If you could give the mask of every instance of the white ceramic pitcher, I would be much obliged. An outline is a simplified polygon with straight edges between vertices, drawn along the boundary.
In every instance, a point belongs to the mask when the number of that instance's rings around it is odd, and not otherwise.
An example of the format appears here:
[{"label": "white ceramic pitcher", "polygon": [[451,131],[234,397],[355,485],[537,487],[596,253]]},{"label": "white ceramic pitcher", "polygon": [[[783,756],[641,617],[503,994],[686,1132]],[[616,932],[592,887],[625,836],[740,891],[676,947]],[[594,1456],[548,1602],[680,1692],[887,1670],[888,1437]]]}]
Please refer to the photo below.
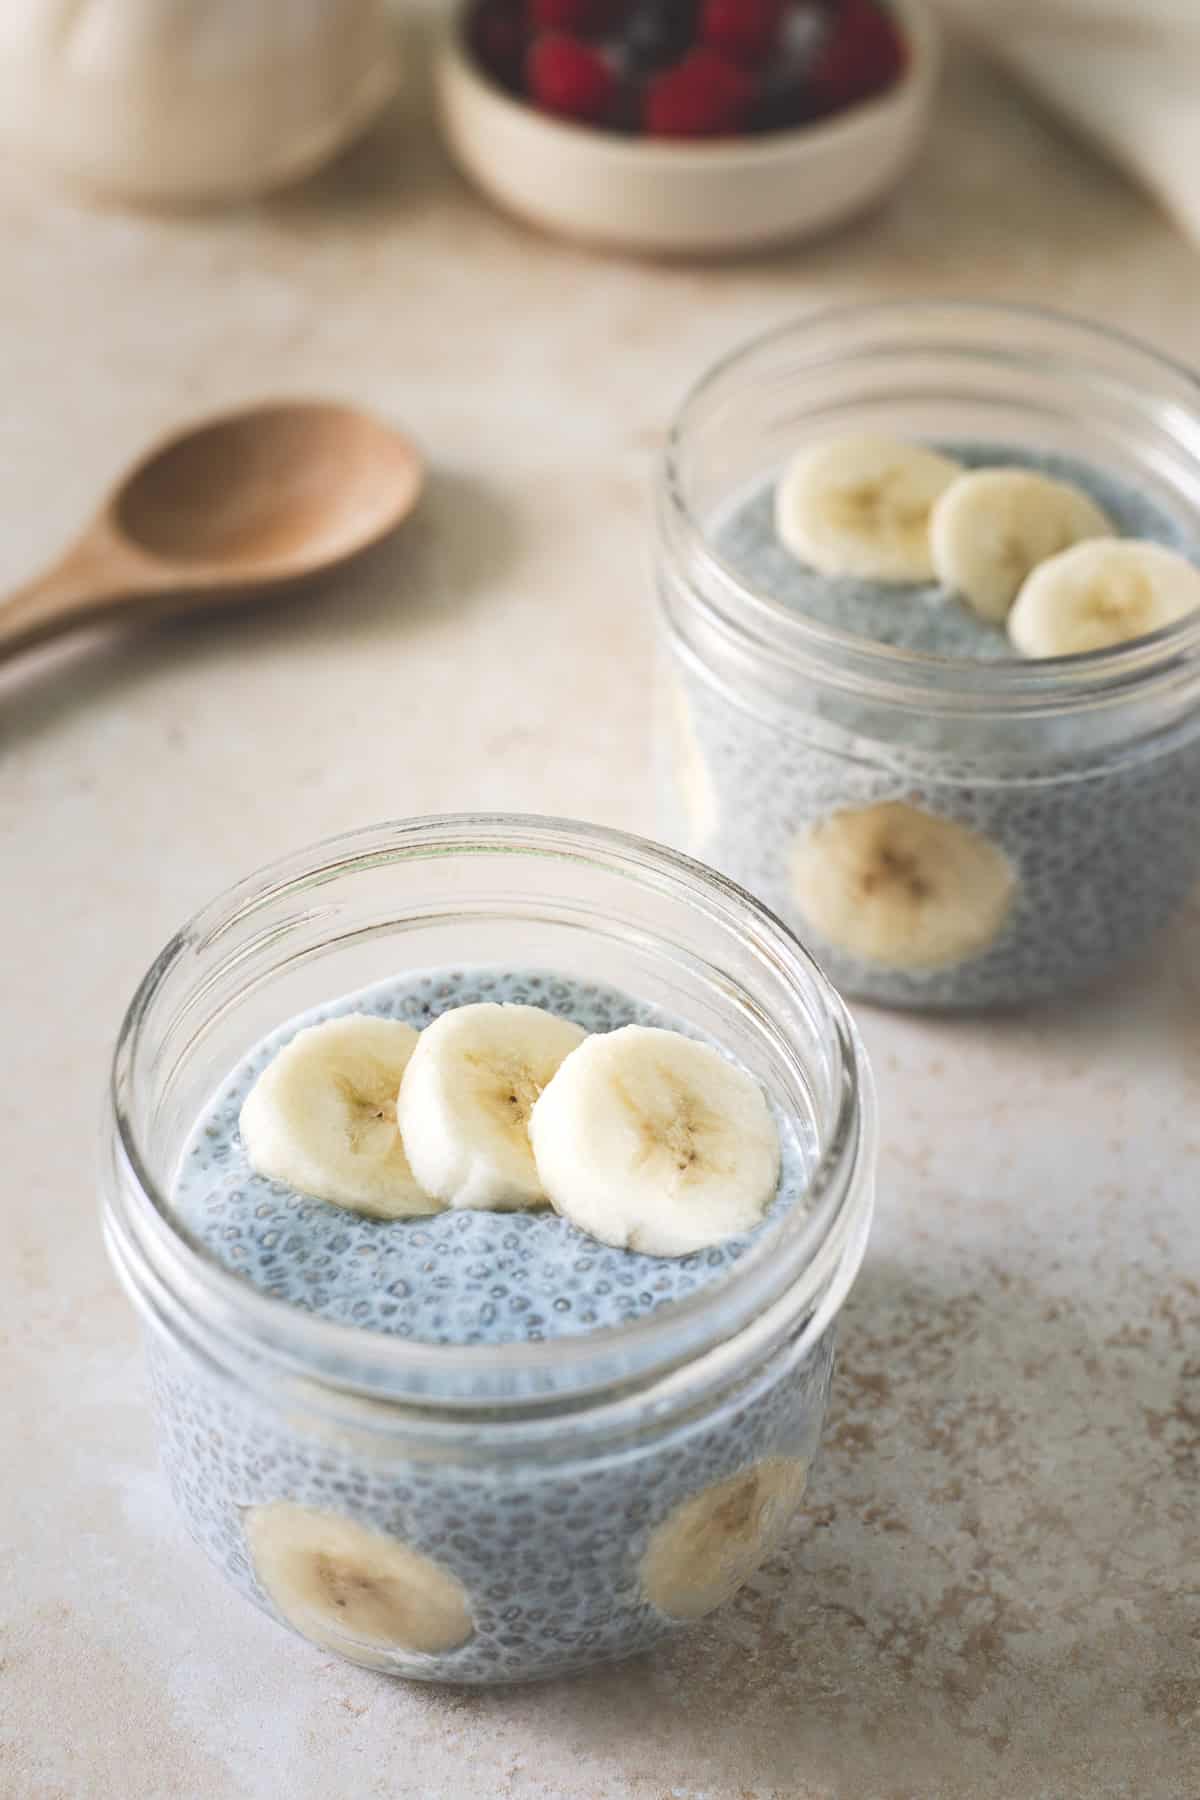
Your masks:
[{"label": "white ceramic pitcher", "polygon": [[233,199],[289,182],[309,172],[347,143],[394,91],[397,76],[394,31],[385,0],[2,0],[0,7],[0,139],[8,151],[30,158],[88,188],[134,202],[187,205]]}]

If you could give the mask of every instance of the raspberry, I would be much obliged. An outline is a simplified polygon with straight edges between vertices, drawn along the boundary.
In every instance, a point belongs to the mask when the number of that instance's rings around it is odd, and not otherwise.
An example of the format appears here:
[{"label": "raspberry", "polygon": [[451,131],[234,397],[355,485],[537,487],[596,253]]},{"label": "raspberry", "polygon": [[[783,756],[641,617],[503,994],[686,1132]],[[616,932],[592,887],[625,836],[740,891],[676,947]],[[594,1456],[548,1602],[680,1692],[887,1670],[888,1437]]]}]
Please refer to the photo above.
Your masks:
[{"label": "raspberry", "polygon": [[527,0],[527,11],[530,28],[535,32],[563,32],[585,36],[604,33],[620,26],[626,7],[623,0]]},{"label": "raspberry", "polygon": [[470,22],[468,36],[471,49],[484,71],[503,87],[514,91],[519,89],[525,46],[525,32],[519,5],[513,0],[485,0],[485,4],[475,11]]},{"label": "raspberry", "polygon": [[836,111],[880,93],[893,85],[903,72],[907,59],[906,45],[890,14],[872,0],[844,0],[829,37],[817,53],[808,76],[816,110],[825,113]]},{"label": "raspberry", "polygon": [[764,62],[777,41],[783,8],[782,0],[704,0],[700,18],[700,36],[703,42],[732,61],[753,65]]},{"label": "raspberry", "polygon": [[534,102],[543,110],[577,122],[594,123],[602,121],[617,97],[617,82],[612,70],[597,50],[566,33],[552,33],[537,39],[530,50],[526,64],[527,91]]},{"label": "raspberry", "polygon": [[736,134],[743,126],[754,94],[753,83],[744,71],[704,46],[692,50],[680,64],[655,77],[647,86],[644,113],[645,130],[652,136],[700,137]]}]

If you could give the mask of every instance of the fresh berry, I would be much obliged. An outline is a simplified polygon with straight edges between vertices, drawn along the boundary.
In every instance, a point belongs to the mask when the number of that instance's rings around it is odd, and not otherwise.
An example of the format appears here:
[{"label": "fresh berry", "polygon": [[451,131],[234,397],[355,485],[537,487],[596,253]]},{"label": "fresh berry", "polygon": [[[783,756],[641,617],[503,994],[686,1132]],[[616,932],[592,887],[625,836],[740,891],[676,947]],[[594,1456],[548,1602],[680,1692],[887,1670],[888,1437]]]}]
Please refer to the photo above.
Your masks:
[{"label": "fresh berry", "polygon": [[783,0],[702,0],[699,35],[702,41],[731,61],[756,66],[765,61],[776,44],[783,10]]},{"label": "fresh berry", "polygon": [[624,0],[527,0],[526,10],[529,28],[533,32],[564,32],[583,36],[598,35],[619,28],[626,10]]},{"label": "fresh berry", "polygon": [[829,36],[815,55],[808,77],[817,112],[825,115],[881,93],[893,85],[903,72],[907,58],[906,45],[890,13],[873,0],[843,0]]},{"label": "fresh berry", "polygon": [[486,0],[472,15],[469,31],[469,45],[485,72],[506,89],[517,91],[520,87],[526,40],[520,0]]},{"label": "fresh berry", "polygon": [[746,122],[755,88],[746,72],[703,45],[691,51],[680,64],[656,76],[647,86],[644,111],[645,130],[652,136],[695,138],[736,134]]},{"label": "fresh berry", "polygon": [[608,63],[596,49],[565,33],[553,33],[538,38],[531,47],[526,61],[526,83],[529,96],[544,111],[581,123],[598,123],[603,121],[617,99],[617,80]]},{"label": "fresh berry", "polygon": [[697,0],[637,0],[628,18],[623,38],[623,48],[633,68],[643,70],[658,69],[679,60],[694,42],[697,28]]}]

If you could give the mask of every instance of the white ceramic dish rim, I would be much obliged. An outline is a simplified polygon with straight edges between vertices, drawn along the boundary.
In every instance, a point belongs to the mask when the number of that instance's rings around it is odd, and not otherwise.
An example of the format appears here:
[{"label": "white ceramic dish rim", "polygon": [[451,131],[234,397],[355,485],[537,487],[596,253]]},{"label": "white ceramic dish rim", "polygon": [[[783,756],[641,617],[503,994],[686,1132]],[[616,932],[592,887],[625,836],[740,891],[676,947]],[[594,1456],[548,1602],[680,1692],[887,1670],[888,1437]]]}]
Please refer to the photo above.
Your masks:
[{"label": "white ceramic dish rim", "polygon": [[644,171],[656,164],[663,169],[702,165],[755,169],[793,163],[803,152],[843,150],[849,155],[858,143],[873,135],[879,124],[930,91],[936,74],[940,38],[937,25],[922,0],[889,0],[899,18],[910,56],[901,80],[880,96],[853,105],[830,119],[758,135],[700,139],[671,139],[628,136],[554,117],[507,93],[482,70],[467,46],[463,30],[470,7],[460,5],[442,28],[440,54],[500,113],[519,121],[569,152],[587,146],[614,164]]}]

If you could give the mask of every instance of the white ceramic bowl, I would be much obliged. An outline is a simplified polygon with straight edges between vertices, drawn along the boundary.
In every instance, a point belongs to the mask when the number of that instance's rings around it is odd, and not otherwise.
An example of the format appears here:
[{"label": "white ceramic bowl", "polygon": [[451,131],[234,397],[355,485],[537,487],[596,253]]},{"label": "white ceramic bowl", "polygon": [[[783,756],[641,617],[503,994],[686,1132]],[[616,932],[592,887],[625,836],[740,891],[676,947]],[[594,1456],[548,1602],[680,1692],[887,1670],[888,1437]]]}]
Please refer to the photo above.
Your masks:
[{"label": "white ceramic bowl", "polygon": [[725,254],[752,250],[818,233],[868,207],[897,182],[916,149],[928,117],[939,61],[939,33],[923,0],[892,0],[911,49],[907,71],[892,91],[823,122],[757,137],[685,142],[626,137],[556,119],[505,93],[481,71],[464,44],[460,18],[441,38],[435,60],[440,115],[452,153],[465,174],[499,205],[543,229],[602,247],[661,254]]}]

